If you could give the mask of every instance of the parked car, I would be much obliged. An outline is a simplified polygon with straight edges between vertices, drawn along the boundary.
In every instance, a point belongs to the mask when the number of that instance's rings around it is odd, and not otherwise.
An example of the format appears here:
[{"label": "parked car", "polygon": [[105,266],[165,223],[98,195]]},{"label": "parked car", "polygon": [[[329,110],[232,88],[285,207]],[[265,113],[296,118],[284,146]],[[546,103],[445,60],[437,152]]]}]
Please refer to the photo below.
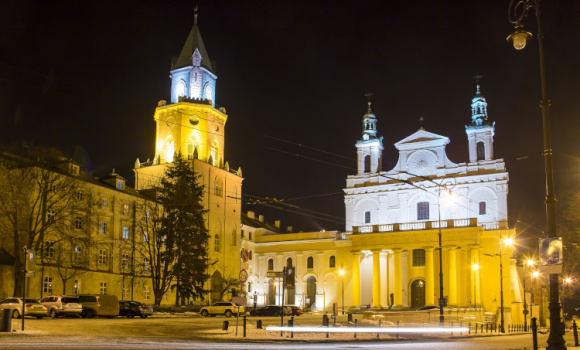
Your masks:
[{"label": "parked car", "polygon": [[253,309],[250,313],[251,316],[281,316],[283,311],[285,316],[286,315],[290,316],[292,314],[292,310],[285,308],[284,309],[280,306],[274,305],[270,305],[254,310]]},{"label": "parked car", "polygon": [[208,306],[204,307],[200,310],[201,315],[205,317],[209,316],[222,315],[229,317],[233,314],[238,312],[238,307],[240,313],[243,313],[245,309],[244,306],[239,306],[232,302],[215,302],[212,306]]},{"label": "parked car", "polygon": [[81,316],[84,318],[93,318],[96,316],[105,316],[111,318],[113,318],[119,314],[119,305],[118,298],[113,295],[104,294],[100,295],[80,295],[79,300],[82,306],[82,312]]},{"label": "parked car", "polygon": [[290,309],[291,314],[289,315],[294,316],[299,316],[303,314],[303,310],[300,307],[296,306],[285,306],[289,311]]},{"label": "parked car", "polygon": [[[46,307],[41,304],[36,300],[32,299],[25,299],[25,316],[33,316],[42,319],[46,315],[47,311]],[[22,311],[22,298],[15,297],[5,299],[0,302],[0,310],[8,309],[12,310],[12,318],[20,318]]]},{"label": "parked car", "polygon": [[142,303],[133,301],[119,301],[119,316],[125,316],[129,318],[133,318],[136,316],[143,318],[153,315],[153,310],[152,306],[148,306]]},{"label": "parked car", "polygon": [[48,296],[41,299],[40,303],[46,307],[48,315],[53,318],[57,318],[59,316],[80,316],[82,312],[82,305],[81,305],[78,297],[72,296]]}]

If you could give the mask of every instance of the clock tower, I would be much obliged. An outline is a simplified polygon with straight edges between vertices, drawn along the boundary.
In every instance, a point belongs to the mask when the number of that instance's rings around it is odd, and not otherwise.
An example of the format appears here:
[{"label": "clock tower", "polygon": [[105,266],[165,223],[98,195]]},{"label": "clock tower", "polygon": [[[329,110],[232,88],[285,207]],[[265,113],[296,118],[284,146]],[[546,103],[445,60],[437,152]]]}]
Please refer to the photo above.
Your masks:
[{"label": "clock tower", "polygon": [[[208,210],[206,222],[210,235],[208,246],[208,253],[211,261],[215,261],[209,273],[211,278],[207,289],[214,291],[224,278],[233,278],[238,276],[240,266],[241,204],[242,177],[240,168],[232,170],[225,158],[225,126],[228,118],[225,108],[217,106],[215,102],[217,77],[212,72],[212,67],[198,27],[196,12],[193,26],[177,60],[172,65],[171,76],[171,102],[159,101],[153,117],[156,124],[155,153],[153,159],[142,163],[138,158],[135,164],[135,188],[140,191],[154,189],[165,175],[166,168],[170,166],[177,154],[190,161],[195,172],[200,176],[198,180],[204,187],[204,209]],[[211,292],[209,297],[214,301],[222,294]],[[225,294],[224,298],[231,297]]]}]

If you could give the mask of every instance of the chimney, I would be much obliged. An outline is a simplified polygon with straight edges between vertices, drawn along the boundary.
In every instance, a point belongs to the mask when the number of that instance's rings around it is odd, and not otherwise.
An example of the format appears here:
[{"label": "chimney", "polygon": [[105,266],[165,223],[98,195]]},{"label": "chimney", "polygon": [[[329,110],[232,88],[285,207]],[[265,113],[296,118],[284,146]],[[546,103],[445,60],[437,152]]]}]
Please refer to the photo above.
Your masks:
[{"label": "chimney", "polygon": [[260,222],[264,222],[264,216],[263,215],[259,215],[259,220]]},{"label": "chimney", "polygon": [[255,213],[251,211],[248,211],[247,214],[249,218],[254,219],[255,217]]},{"label": "chimney", "polygon": [[275,221],[275,227],[280,228],[280,222],[281,224],[280,220],[276,220],[278,221]]},{"label": "chimney", "polygon": [[287,232],[292,232],[292,226],[287,226]]}]

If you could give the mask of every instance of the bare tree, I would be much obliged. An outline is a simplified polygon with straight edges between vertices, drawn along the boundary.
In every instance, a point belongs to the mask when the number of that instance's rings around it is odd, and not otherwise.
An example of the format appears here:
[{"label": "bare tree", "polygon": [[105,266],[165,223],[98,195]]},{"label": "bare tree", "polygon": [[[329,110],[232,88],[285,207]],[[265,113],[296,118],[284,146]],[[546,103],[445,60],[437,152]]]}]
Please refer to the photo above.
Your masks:
[{"label": "bare tree", "polygon": [[71,238],[78,233],[70,230],[78,216],[85,216],[91,206],[88,188],[84,182],[69,172],[70,161],[57,151],[38,148],[22,148],[20,152],[0,153],[0,218],[0,236],[7,250],[14,256],[14,296],[22,290],[24,253],[24,246],[37,252],[46,249],[54,249],[54,242]]}]

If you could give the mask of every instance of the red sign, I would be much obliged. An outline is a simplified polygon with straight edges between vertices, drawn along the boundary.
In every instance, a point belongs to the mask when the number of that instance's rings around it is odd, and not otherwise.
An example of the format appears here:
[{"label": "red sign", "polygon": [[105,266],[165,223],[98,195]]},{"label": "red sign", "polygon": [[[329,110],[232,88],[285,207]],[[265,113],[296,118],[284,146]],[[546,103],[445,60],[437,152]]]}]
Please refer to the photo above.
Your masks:
[{"label": "red sign", "polygon": [[248,262],[249,258],[249,251],[245,249],[243,249],[242,252],[242,258],[243,262]]},{"label": "red sign", "polygon": [[242,283],[246,282],[248,278],[248,274],[246,270],[244,269],[242,269],[239,274],[239,279],[241,283]]}]

